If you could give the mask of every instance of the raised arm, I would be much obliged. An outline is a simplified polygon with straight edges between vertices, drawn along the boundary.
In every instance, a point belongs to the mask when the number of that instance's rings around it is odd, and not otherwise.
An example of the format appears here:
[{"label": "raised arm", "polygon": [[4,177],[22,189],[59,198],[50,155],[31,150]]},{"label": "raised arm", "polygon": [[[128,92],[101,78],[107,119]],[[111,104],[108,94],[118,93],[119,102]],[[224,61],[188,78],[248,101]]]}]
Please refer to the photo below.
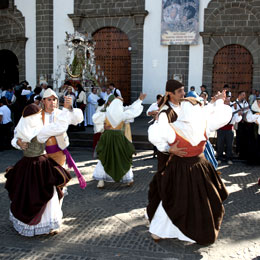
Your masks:
[{"label": "raised arm", "polygon": [[217,99],[213,105],[213,108],[210,114],[207,115],[207,127],[209,132],[214,131],[224,126],[229,123],[232,117],[232,110],[230,106],[224,104],[224,103],[223,99]]},{"label": "raised arm", "polygon": [[125,108],[124,107],[123,119],[124,121],[133,119],[137,117],[142,113],[143,109],[142,102],[146,96],[146,94],[141,93],[139,97],[134,103],[129,106]]}]

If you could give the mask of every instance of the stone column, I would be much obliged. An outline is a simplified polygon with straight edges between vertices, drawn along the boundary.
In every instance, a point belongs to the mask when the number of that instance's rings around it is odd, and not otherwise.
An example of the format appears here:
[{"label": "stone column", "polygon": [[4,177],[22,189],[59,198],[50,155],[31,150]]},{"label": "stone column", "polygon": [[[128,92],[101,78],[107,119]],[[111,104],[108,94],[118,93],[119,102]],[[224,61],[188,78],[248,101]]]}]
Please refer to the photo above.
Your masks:
[{"label": "stone column", "polygon": [[52,76],[53,72],[53,0],[36,0],[36,59],[37,83],[39,83],[40,76],[46,77],[49,85],[53,84]]}]

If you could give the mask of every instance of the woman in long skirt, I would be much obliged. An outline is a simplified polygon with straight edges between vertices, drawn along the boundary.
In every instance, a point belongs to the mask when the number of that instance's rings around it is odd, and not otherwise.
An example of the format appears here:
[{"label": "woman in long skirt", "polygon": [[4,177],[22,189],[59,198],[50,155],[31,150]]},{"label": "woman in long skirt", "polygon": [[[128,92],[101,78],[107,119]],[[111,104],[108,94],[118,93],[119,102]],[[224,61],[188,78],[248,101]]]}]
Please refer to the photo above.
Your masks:
[{"label": "woman in long skirt", "polygon": [[213,243],[217,239],[224,213],[223,201],[227,198],[228,193],[223,183],[212,164],[206,160],[203,153],[207,139],[207,134],[211,131],[215,130],[229,122],[232,113],[230,107],[224,105],[222,99],[216,100],[216,105],[215,114],[208,119],[199,101],[193,98],[186,98],[181,103],[181,110],[177,120],[174,123],[165,125],[157,121],[148,129],[149,139],[161,152],[171,152],[171,146],[177,142],[179,147],[185,147],[187,153],[185,157],[171,156],[170,157],[163,172],[157,172],[150,184],[149,194],[148,195],[149,203],[147,207],[147,214],[151,222],[149,230],[155,240],[163,238],[177,238],[181,240],[203,244]]}]

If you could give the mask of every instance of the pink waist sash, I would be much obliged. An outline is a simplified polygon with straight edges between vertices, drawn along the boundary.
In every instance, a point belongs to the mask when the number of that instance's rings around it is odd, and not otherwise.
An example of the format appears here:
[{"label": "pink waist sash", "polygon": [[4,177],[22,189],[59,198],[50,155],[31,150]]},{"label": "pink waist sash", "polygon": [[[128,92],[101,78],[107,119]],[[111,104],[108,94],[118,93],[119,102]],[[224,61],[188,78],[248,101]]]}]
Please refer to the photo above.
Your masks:
[{"label": "pink waist sash", "polygon": [[81,188],[84,189],[86,186],[86,182],[83,176],[78,169],[71,155],[67,149],[62,150],[57,146],[59,145],[53,145],[49,146],[46,146],[46,149],[45,147],[47,154],[57,153],[55,152],[63,151],[66,157],[66,161],[69,168],[73,168],[75,173],[77,177]]}]

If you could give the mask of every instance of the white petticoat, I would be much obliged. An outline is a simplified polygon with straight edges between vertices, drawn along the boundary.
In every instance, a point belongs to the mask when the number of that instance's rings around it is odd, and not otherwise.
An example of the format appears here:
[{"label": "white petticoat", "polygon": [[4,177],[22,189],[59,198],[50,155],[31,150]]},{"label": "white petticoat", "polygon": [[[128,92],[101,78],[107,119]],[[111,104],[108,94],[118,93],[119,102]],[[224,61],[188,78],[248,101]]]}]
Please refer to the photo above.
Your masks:
[{"label": "white petticoat", "polygon": [[[98,160],[98,162],[96,166],[93,174],[93,178],[96,180],[103,180],[107,182],[114,182],[114,180],[106,173],[102,164],[100,160]],[[133,181],[133,176],[132,167],[130,167],[130,169],[123,177],[119,182],[128,183]]]},{"label": "white petticoat", "polygon": [[62,204],[62,200],[59,201],[58,195],[55,186],[54,189],[54,193],[52,198],[48,202],[41,218],[41,222],[36,225],[29,225],[22,222],[14,217],[10,209],[9,214],[9,218],[12,222],[15,229],[20,235],[31,237],[37,235],[46,234],[50,233],[51,230],[57,229],[60,227],[62,220],[63,214],[61,208]]},{"label": "white petticoat", "polygon": [[179,228],[174,225],[168,216],[164,209],[162,205],[162,201],[161,201],[150,224],[149,232],[158,236],[162,238],[178,238],[179,240],[186,241],[194,243],[196,243],[197,242],[193,240],[183,234],[179,229]]}]

